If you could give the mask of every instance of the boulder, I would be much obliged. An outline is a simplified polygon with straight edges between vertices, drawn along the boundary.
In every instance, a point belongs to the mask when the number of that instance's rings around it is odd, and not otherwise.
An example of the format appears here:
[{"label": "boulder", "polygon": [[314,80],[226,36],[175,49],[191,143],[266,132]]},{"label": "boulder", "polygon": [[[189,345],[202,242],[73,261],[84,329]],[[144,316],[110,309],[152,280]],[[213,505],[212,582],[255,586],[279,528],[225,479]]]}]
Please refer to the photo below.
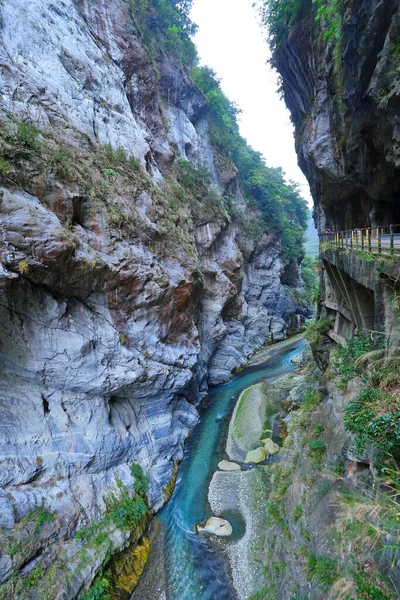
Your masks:
[{"label": "boulder", "polygon": [[196,529],[197,533],[204,531],[222,537],[230,536],[233,531],[231,524],[227,520],[217,517],[210,517],[206,522],[203,528],[200,524],[196,525]]},{"label": "boulder", "polygon": [[257,464],[262,462],[267,458],[268,452],[266,448],[264,447],[260,447],[256,449],[251,451],[249,451],[246,455],[245,462],[248,463],[252,463]]},{"label": "boulder", "polygon": [[241,469],[240,465],[237,464],[237,463],[226,460],[223,460],[218,463],[218,468],[223,471],[240,471]]},{"label": "boulder", "polygon": [[273,455],[279,452],[281,450],[280,449],[279,445],[274,442],[271,438],[267,438],[260,441],[263,443],[263,444],[269,455]]}]

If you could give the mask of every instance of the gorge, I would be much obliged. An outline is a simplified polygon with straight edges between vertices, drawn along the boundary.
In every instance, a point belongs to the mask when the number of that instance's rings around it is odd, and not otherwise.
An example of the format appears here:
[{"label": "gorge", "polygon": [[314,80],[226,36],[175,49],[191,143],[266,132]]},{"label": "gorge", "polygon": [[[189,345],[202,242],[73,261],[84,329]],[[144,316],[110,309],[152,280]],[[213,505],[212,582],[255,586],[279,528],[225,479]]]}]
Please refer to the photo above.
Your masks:
[{"label": "gorge", "polygon": [[[400,8],[395,0],[268,0],[259,7],[295,129],[296,152],[312,191],[316,228],[327,237],[320,246],[320,291],[316,291],[302,264],[309,207],[280,169],[270,168],[239,134],[237,107],[225,97],[214,71],[197,63],[189,1],[163,0],[1,0],[0,13],[0,599],[37,600],[220,600],[399,599],[400,573],[398,564],[400,409],[399,313],[400,265],[396,250],[379,252],[368,241],[399,221],[399,86]],[[233,525],[233,536],[225,542],[194,531],[194,525],[212,515],[226,517]],[[246,455],[271,436],[280,451],[255,465]],[[356,241],[362,228],[363,248],[336,243],[342,231]],[[311,314],[312,301],[318,314],[305,333],[308,343],[296,337]],[[241,464],[235,473],[217,469],[220,458]]]}]

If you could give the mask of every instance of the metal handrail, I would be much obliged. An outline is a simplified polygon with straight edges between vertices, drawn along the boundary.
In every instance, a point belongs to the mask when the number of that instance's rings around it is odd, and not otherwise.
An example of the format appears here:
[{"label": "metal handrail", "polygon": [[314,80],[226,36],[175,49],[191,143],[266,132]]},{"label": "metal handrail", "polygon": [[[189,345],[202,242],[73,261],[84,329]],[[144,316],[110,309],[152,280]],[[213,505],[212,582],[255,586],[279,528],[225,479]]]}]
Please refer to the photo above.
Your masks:
[{"label": "metal handrail", "polygon": [[319,235],[320,243],[327,243],[332,246],[340,248],[347,248],[364,251],[372,252],[380,254],[388,253],[392,255],[396,252],[400,252],[400,224],[392,225],[385,226],[370,227],[362,228],[358,228],[336,232],[328,230]]}]

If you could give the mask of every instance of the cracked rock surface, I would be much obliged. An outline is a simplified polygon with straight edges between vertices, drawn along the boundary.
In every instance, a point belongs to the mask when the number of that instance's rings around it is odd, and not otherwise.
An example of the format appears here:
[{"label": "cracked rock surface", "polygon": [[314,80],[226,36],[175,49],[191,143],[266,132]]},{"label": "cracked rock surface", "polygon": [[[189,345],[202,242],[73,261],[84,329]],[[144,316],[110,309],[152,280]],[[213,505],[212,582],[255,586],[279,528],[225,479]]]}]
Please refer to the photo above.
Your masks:
[{"label": "cracked rock surface", "polygon": [[[221,214],[203,207],[173,206],[165,189],[174,179],[170,164],[177,157],[208,168],[215,189],[222,193],[237,177],[218,170],[204,112],[204,98],[169,56],[152,62],[130,20],[128,3],[123,0],[65,0],[55,3],[45,0],[3,0],[0,7],[0,127],[13,129],[15,120],[33,122],[38,129],[38,147],[22,148],[18,164],[0,181],[0,518],[3,534],[0,558],[0,579],[5,582],[19,566],[32,570],[43,561],[50,566],[61,548],[65,564],[75,564],[73,581],[58,581],[60,598],[73,598],[93,579],[104,557],[93,552],[82,567],[69,541],[77,530],[98,520],[105,511],[105,500],[119,481],[131,491],[134,483],[129,466],[139,462],[150,479],[149,501],[155,511],[165,502],[164,490],[183,455],[183,443],[199,417],[195,408],[210,384],[225,381],[264,343],[285,338],[298,305],[281,281],[284,271],[280,241],[275,234],[264,234],[258,244],[247,238],[224,208]],[[53,516],[22,556],[3,541],[19,537],[18,523],[43,505]],[[117,166],[101,149],[106,144],[123,149],[132,163]],[[127,532],[109,532],[113,552],[128,545]]]}]

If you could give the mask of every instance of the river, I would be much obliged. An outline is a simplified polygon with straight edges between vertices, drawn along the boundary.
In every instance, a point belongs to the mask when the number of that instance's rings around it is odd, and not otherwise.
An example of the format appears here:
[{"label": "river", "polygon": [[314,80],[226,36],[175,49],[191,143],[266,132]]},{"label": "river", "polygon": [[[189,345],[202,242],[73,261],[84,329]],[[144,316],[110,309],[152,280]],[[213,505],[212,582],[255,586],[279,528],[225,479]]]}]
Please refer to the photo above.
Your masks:
[{"label": "river", "polygon": [[[291,371],[296,368],[291,361],[302,353],[305,342],[301,340],[290,347],[285,347],[280,354],[260,365],[243,370],[228,383],[212,388],[201,407],[201,417],[186,445],[174,493],[169,501],[155,518],[162,524],[164,535],[164,555],[168,600],[235,600],[236,596],[233,590],[226,558],[211,544],[206,536],[194,534],[194,524],[211,516],[207,495],[210,481],[219,461],[226,457],[225,444],[231,415],[238,397],[242,391],[253,384],[272,379]],[[235,536],[242,525],[231,515],[225,515],[233,525]]]}]

